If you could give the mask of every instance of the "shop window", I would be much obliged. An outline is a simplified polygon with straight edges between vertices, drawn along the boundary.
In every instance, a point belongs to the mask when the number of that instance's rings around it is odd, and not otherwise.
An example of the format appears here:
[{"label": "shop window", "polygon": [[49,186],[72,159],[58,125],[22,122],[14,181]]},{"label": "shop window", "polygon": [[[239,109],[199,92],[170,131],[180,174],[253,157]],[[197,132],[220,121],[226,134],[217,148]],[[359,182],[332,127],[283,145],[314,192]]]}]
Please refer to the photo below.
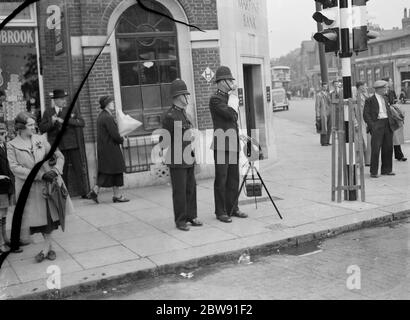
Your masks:
[{"label": "shop window", "polygon": [[375,71],[375,81],[380,80],[381,78],[381,72],[380,68],[376,68]]},{"label": "shop window", "polygon": [[[151,153],[152,148],[159,142],[152,141],[151,132],[161,127],[162,117],[165,111],[171,107],[172,101],[170,94],[171,82],[180,77],[179,60],[177,42],[177,31],[175,23],[165,17],[141,9],[138,4],[129,8],[121,15],[116,28],[116,41],[122,104],[123,111],[142,122],[143,124],[124,144],[124,155],[127,173],[149,171],[152,164]],[[145,5],[158,12],[171,16],[167,9],[157,2],[146,0]]]},{"label": "shop window", "polygon": [[[173,80],[180,77],[176,26],[174,22],[167,18],[154,13],[148,13],[136,4],[125,11],[120,18],[116,30],[119,73],[123,109],[139,120],[143,122],[143,126],[139,128],[135,135],[145,135],[150,133],[161,126],[161,116],[166,109],[170,107],[169,86]],[[148,2],[145,4],[152,9],[170,16],[168,10],[157,2]]]},{"label": "shop window", "polygon": [[406,43],[405,39],[402,39],[401,42],[401,48],[405,48],[406,47]]},{"label": "shop window", "polygon": [[365,82],[365,72],[364,70],[360,70],[359,75],[359,80],[363,82]]},{"label": "shop window", "polygon": [[369,69],[367,71],[367,84],[369,88],[371,88],[373,84],[372,71],[373,70]]},{"label": "shop window", "polygon": [[[1,1],[0,4],[0,21],[4,20],[4,19],[12,13],[21,3],[22,2],[10,1]],[[13,23],[19,22],[23,22],[32,21],[34,20],[34,7],[35,6],[31,5],[18,14],[13,20]]]}]

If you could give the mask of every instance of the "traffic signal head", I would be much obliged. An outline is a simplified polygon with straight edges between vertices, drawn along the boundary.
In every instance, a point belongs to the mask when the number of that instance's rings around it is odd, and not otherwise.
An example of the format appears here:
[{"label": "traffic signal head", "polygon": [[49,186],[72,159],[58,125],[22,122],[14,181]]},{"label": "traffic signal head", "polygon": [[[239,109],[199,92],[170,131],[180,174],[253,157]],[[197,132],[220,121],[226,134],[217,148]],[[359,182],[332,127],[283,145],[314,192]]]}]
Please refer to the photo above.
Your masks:
[{"label": "traffic signal head", "polygon": [[313,37],[315,40],[319,42],[324,44],[326,53],[331,52],[337,52],[340,50],[340,46],[339,41],[340,35],[339,28],[334,28],[330,29],[327,29],[321,32],[316,33]]},{"label": "traffic signal head", "polygon": [[353,25],[353,51],[357,53],[368,50],[368,41],[372,39],[376,39],[379,35],[378,33],[373,31],[369,31],[367,26],[368,22],[367,8],[366,4],[368,0],[353,0],[352,5],[353,3],[353,15],[352,19]]},{"label": "traffic signal head", "polygon": [[314,0],[317,2],[321,4],[324,10],[325,9],[335,7],[339,6],[338,5],[338,0]]},{"label": "traffic signal head", "polygon": [[340,32],[339,28],[340,24],[340,13],[338,4],[338,0],[315,0],[316,2],[322,4],[323,10],[315,12],[313,15],[313,19],[318,23],[324,23],[324,30],[319,32],[315,34],[313,38],[317,41],[324,44],[325,48],[325,52],[338,52],[340,48]]}]

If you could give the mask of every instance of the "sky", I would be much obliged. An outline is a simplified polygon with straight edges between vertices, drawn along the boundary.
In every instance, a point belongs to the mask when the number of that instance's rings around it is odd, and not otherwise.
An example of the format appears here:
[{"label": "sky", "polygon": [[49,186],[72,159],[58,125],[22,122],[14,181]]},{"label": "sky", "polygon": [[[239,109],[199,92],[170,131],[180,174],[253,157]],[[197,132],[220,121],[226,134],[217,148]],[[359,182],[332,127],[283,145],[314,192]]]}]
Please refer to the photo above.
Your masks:
[{"label": "sky", "polygon": [[[313,33],[317,32],[317,26],[312,16],[315,11],[315,0],[266,0],[268,5],[268,14],[271,57],[276,58],[286,54],[294,49],[298,48],[303,40],[310,40]],[[404,15],[404,8],[410,8],[410,0],[368,0],[367,5],[371,23],[379,24],[383,29],[390,29],[394,27],[401,27],[401,21]]]}]

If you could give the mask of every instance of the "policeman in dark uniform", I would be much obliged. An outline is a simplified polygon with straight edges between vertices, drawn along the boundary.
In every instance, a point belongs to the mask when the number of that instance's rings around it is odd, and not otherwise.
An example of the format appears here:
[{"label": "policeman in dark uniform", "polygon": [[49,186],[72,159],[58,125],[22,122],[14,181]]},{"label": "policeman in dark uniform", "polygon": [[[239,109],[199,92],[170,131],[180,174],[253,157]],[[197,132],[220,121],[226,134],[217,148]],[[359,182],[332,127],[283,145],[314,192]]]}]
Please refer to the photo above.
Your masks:
[{"label": "policeman in dark uniform", "polygon": [[212,147],[214,151],[215,169],[214,194],[215,208],[216,218],[222,222],[228,223],[232,222],[230,215],[231,211],[233,216],[247,219],[247,215],[239,210],[237,203],[237,196],[239,188],[239,139],[238,116],[237,111],[228,105],[229,95],[235,90],[232,73],[229,68],[225,66],[221,66],[216,72],[216,81],[218,89],[216,93],[210,98],[210,110],[214,127],[214,135]]},{"label": "policeman in dark uniform", "polygon": [[165,113],[162,123],[163,127],[169,134],[169,141],[164,141],[164,136],[162,136],[163,146],[168,147],[168,151],[166,157],[166,162],[170,169],[173,197],[173,203],[176,227],[183,231],[189,231],[188,223],[196,227],[202,226],[202,224],[197,218],[197,208],[196,183],[194,171],[195,161],[195,156],[191,144],[194,139],[187,139],[193,126],[186,114],[186,109],[189,103],[188,97],[190,94],[184,81],[177,79],[171,85],[171,95],[173,99],[173,106]]}]

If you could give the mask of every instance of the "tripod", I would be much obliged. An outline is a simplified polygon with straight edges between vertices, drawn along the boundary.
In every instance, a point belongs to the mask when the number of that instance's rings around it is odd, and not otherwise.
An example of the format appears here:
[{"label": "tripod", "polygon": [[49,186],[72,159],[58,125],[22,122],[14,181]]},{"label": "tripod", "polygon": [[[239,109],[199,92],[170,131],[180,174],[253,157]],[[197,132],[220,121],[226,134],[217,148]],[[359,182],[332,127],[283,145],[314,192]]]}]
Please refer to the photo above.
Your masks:
[{"label": "tripod", "polygon": [[[230,216],[232,216],[234,208],[235,208],[238,203],[239,199],[239,197],[248,178],[249,173],[252,169],[252,178],[254,181],[254,171],[256,172],[258,177],[261,182],[271,201],[277,213],[281,220],[283,220],[283,218],[280,213],[268,190],[260,174],[254,165],[254,161],[248,161],[248,168],[246,173],[244,177],[238,193],[235,201],[235,205],[231,208]],[[256,200],[256,195],[255,197],[255,202]]]}]

